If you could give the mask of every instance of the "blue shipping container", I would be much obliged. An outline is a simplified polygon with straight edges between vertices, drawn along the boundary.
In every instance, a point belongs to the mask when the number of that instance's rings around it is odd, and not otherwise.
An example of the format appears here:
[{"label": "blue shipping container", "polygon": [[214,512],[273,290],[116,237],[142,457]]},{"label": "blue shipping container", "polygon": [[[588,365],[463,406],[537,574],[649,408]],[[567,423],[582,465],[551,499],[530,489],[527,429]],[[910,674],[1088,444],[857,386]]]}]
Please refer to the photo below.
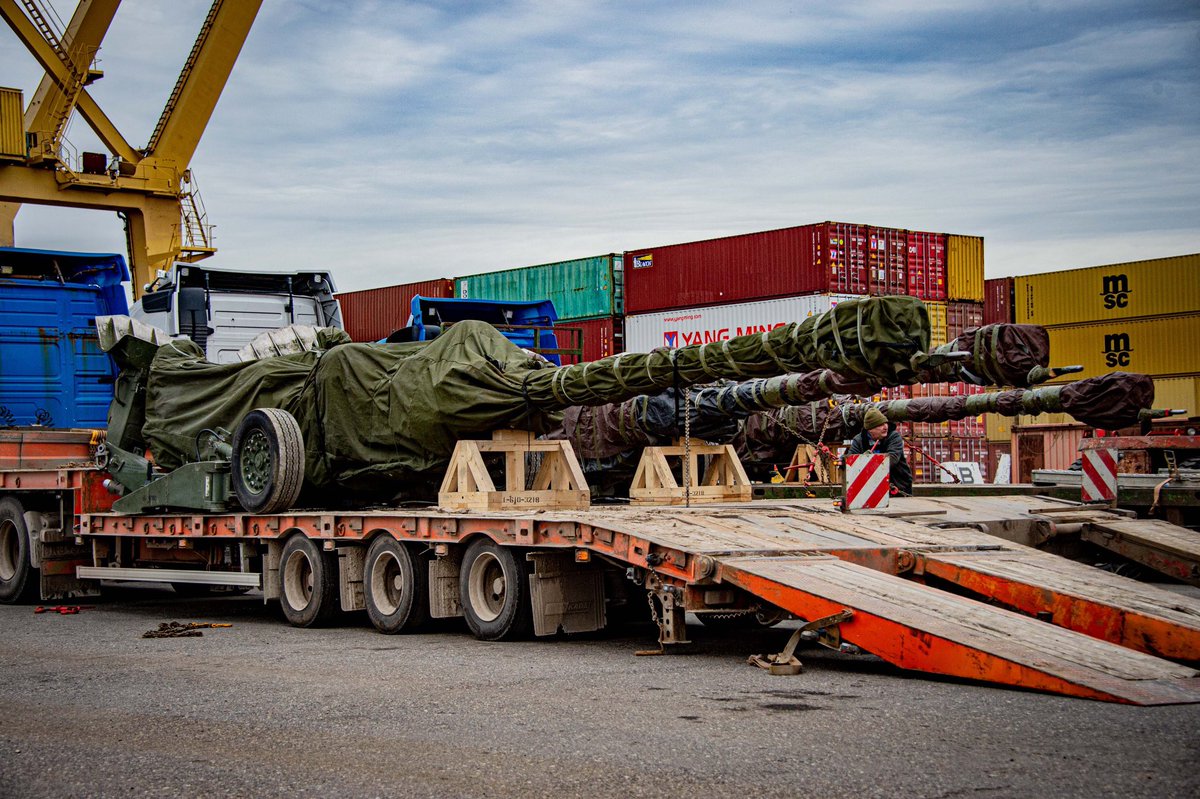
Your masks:
[{"label": "blue shipping container", "polygon": [[0,426],[39,425],[62,428],[105,428],[117,369],[111,358],[99,348],[95,325],[96,316],[129,313],[123,282],[130,278],[123,255],[0,248]]}]

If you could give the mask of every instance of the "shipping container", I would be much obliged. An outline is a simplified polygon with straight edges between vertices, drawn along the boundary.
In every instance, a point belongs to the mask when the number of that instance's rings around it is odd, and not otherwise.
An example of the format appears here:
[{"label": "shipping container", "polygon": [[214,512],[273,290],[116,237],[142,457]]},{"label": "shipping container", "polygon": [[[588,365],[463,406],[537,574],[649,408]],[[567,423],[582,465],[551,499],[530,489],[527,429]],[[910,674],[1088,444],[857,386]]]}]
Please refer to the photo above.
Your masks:
[{"label": "shipping container", "polygon": [[940,464],[952,460],[951,456],[949,439],[940,437],[924,437],[913,435],[907,440],[910,468],[913,474],[914,483],[938,483],[943,470]]},{"label": "shipping container", "polygon": [[994,413],[985,414],[985,439],[991,442],[1010,442],[1012,435],[1013,429],[1018,423],[1018,418]]},{"label": "shipping container", "polygon": [[946,304],[946,341],[953,341],[961,335],[969,328],[981,326],[983,322],[983,305],[973,302],[951,301]]},{"label": "shipping container", "polygon": [[879,391],[868,398],[873,402],[878,402],[910,399],[910,386],[906,386],[883,387]]},{"label": "shipping container", "polygon": [[3,353],[3,368],[0,372],[0,427],[31,426],[62,428],[105,428],[118,369],[110,356],[100,348],[95,322],[97,316],[129,314],[124,283],[130,276],[124,258],[121,254],[60,252],[18,248],[0,248],[0,349]]},{"label": "shipping container", "polygon": [[982,439],[958,439],[938,437],[923,437],[914,435],[909,442],[910,456],[910,467],[913,473],[914,483],[929,483],[956,482],[955,477],[961,478],[961,472],[950,464],[969,463],[978,464],[981,476],[986,481],[988,474],[987,445]]},{"label": "shipping container", "polygon": [[826,222],[816,224],[681,244],[633,250],[625,253],[626,313],[631,314],[816,293],[877,294],[906,294],[925,299],[946,300],[946,235],[847,223]]},{"label": "shipping container", "polygon": [[1169,408],[1185,410],[1187,417],[1200,416],[1200,375],[1172,378],[1158,378],[1154,380],[1155,388],[1155,397],[1154,406],[1158,408]]},{"label": "shipping container", "polygon": [[0,158],[24,159],[27,154],[26,138],[24,128],[24,112],[22,92],[18,89],[0,88]]},{"label": "shipping container", "polygon": [[1049,328],[1051,362],[1060,365],[1078,364],[1084,367],[1083,373],[1069,376],[1071,380],[1092,377],[1114,371],[1138,372],[1157,377],[1184,376],[1200,373],[1200,312],[1186,315],[1146,319],[1118,319],[1107,322]]},{"label": "shipping container", "polygon": [[908,294],[926,300],[943,300],[947,299],[946,286],[946,238],[944,234],[912,231],[908,235],[908,262],[907,266]]},{"label": "shipping container", "polygon": [[417,295],[438,298],[450,298],[454,296],[454,280],[444,278],[357,291],[338,293],[337,298],[341,307],[344,327],[354,341],[367,342],[380,340],[408,324],[412,298]]},{"label": "shipping container", "polygon": [[1014,319],[1013,314],[1013,302],[1014,280],[1011,276],[987,280],[985,284],[985,295],[983,316],[984,324],[1012,323]]},{"label": "shipping container", "polygon": [[955,235],[946,235],[946,276],[947,299],[980,303],[984,301],[985,295],[984,246],[982,237]]},{"label": "shipping container", "polygon": [[[555,327],[579,329],[582,334],[583,361],[593,361],[623,352],[623,318],[618,316],[607,316],[594,319],[559,321]],[[562,365],[568,365],[578,362],[573,356],[563,356]],[[573,340],[560,334],[559,338],[560,342],[569,342]]]},{"label": "shipping container", "polygon": [[908,251],[908,231],[889,228],[869,227],[867,234],[868,244],[869,292],[873,295],[908,295],[907,271]]},{"label": "shipping container", "polygon": [[454,296],[459,298],[522,301],[549,299],[553,302],[560,320],[589,319],[618,316],[624,313],[622,255],[607,254],[590,257],[459,277],[455,279]]},{"label": "shipping container", "polygon": [[[1011,457],[1011,440],[1006,440],[1002,442],[990,441],[986,443],[987,459],[987,469],[985,473],[986,478],[989,482],[1003,484],[1010,484],[1014,482],[1014,476]],[[1002,475],[1002,462],[1004,458],[1008,458],[1007,467]]]},{"label": "shipping container", "polygon": [[947,343],[947,305],[946,301],[923,300],[929,314],[930,324],[930,345],[936,347]]},{"label": "shipping container", "polygon": [[1028,483],[1032,481],[1032,471],[1036,469],[1068,470],[1079,457],[1079,444],[1088,429],[1081,425],[1058,425],[1027,428],[1014,427],[1012,461],[1015,482]]},{"label": "shipping container", "polygon": [[625,349],[631,352],[646,352],[658,347],[674,348],[693,344],[727,340],[740,335],[765,331],[827,311],[840,302],[858,298],[852,295],[834,294],[818,294],[773,299],[755,302],[729,304],[628,315],[625,320]]},{"label": "shipping container", "polygon": [[1175,314],[1200,312],[1200,253],[1180,256],[1023,276],[1014,279],[1014,321],[1051,326]]},{"label": "shipping container", "polygon": [[658,311],[817,293],[869,294],[868,226],[830,222],[630,251],[624,257],[626,315]]}]

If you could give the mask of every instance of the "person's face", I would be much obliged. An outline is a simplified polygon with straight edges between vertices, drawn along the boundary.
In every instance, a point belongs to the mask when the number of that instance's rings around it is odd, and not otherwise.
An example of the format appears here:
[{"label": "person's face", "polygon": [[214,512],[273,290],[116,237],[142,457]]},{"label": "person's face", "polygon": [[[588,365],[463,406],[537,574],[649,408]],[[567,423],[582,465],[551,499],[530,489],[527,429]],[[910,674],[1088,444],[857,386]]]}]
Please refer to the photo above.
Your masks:
[{"label": "person's face", "polygon": [[872,440],[879,440],[886,436],[888,428],[887,422],[867,430]]}]

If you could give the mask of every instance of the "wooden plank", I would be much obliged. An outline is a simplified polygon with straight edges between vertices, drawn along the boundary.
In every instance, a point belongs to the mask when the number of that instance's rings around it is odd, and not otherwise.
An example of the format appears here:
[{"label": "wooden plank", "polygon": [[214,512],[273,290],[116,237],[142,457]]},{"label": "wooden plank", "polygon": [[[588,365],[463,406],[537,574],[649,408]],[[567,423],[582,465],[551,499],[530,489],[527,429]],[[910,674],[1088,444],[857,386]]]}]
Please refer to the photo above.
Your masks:
[{"label": "wooden plank", "polygon": [[918,569],[1028,614],[1047,614],[1053,624],[1146,653],[1176,660],[1200,662],[1200,600],[1108,573],[1089,566],[1035,550],[1014,550],[964,553],[929,553],[921,555]]},{"label": "wooden plank", "polygon": [[1135,520],[1121,523],[1096,523],[1085,525],[1080,535],[1082,539],[1176,579],[1200,586],[1200,534],[1155,520]]},{"label": "wooden plank", "polygon": [[1200,672],[1024,616],[826,556],[802,558],[725,558],[718,561],[721,578],[805,619],[821,618],[848,608],[855,611],[854,618],[840,626],[843,638],[899,667],[1092,699],[1148,705],[1200,702]]}]

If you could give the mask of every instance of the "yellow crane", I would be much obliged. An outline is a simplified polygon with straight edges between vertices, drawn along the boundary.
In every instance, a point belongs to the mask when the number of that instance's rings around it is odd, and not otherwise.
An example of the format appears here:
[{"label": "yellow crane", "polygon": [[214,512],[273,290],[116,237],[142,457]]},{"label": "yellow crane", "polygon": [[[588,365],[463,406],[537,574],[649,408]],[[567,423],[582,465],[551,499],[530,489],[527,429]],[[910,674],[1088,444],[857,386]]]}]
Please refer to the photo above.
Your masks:
[{"label": "yellow crane", "polygon": [[[22,203],[115,211],[125,219],[134,297],[175,261],[196,261],[215,252],[188,166],[260,7],[262,0],[217,0],[213,2],[167,102],[145,148],[132,147],[86,89],[104,74],[94,67],[95,58],[121,0],[80,0],[66,27],[56,25],[53,11],[40,0],[0,0],[0,15],[42,67],[45,73],[28,106],[20,113],[20,93],[8,90],[0,105],[0,175],[0,243],[13,244],[13,222]],[[66,154],[63,133],[72,114],[78,112],[108,150],[108,154],[84,153],[81,164]]]}]

